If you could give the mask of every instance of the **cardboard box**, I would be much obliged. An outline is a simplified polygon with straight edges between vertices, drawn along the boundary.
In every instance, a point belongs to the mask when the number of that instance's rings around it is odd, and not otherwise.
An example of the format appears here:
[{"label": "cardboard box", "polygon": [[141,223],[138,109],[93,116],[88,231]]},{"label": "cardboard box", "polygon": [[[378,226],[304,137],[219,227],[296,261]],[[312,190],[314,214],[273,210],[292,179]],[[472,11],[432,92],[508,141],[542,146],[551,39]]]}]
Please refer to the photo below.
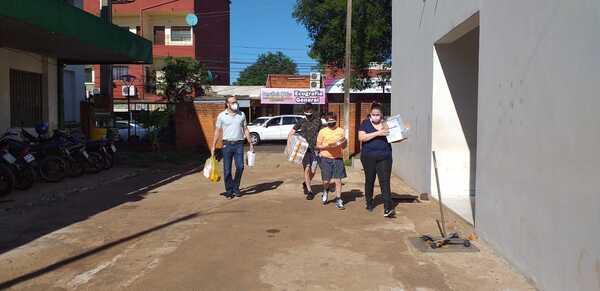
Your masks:
[{"label": "cardboard box", "polygon": [[386,125],[389,130],[389,134],[387,135],[387,139],[389,143],[399,142],[406,139],[409,129],[403,121],[400,115],[389,117],[386,121]]},{"label": "cardboard box", "polygon": [[289,147],[290,151],[288,153],[286,149],[287,160],[293,163],[301,164],[305,154],[308,148],[308,142],[301,136],[296,134],[292,136]]}]

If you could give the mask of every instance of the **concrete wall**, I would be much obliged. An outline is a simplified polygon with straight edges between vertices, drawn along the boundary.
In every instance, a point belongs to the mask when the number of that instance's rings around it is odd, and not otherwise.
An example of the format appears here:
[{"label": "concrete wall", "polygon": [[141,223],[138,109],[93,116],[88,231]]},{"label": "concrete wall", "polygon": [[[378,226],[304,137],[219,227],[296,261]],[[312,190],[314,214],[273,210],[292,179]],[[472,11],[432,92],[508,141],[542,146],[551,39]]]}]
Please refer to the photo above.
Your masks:
[{"label": "concrete wall", "polygon": [[57,77],[57,68],[55,59],[48,58],[32,53],[9,49],[0,48],[0,133],[11,127],[10,120],[10,79],[9,75],[10,69],[14,69],[19,70],[42,74],[43,93],[43,97],[45,101],[44,118],[50,125],[53,129],[58,126],[58,122]]},{"label": "concrete wall", "polygon": [[[563,1],[559,0],[506,1],[394,0],[393,85],[392,112],[402,114],[412,125],[412,134],[407,142],[395,145],[395,171],[420,191],[431,192],[431,165],[432,133],[433,105],[433,48],[436,43],[452,43],[479,24],[479,54],[475,184],[476,205],[475,227],[478,233],[543,290],[600,290],[600,233],[600,196],[594,182],[600,175],[600,156],[594,151],[600,147],[600,118],[596,110],[600,107],[597,86],[600,82],[600,34],[596,31],[600,25],[600,2],[592,0]],[[456,119],[465,105],[453,104]],[[478,21],[470,17],[479,12]],[[466,143],[467,138],[464,128],[462,134]]]}]

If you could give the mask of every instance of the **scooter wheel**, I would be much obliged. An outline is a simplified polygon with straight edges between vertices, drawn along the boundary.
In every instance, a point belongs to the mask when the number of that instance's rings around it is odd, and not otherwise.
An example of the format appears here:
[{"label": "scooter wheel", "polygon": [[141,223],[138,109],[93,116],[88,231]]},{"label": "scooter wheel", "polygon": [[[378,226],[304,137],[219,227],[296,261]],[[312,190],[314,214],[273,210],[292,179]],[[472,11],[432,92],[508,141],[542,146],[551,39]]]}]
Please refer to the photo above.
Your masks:
[{"label": "scooter wheel", "polygon": [[463,244],[465,248],[466,246],[467,248],[471,246],[471,242],[468,240],[464,240]]},{"label": "scooter wheel", "polygon": [[438,246],[436,242],[432,242],[430,245],[432,249],[437,249],[438,247]]}]

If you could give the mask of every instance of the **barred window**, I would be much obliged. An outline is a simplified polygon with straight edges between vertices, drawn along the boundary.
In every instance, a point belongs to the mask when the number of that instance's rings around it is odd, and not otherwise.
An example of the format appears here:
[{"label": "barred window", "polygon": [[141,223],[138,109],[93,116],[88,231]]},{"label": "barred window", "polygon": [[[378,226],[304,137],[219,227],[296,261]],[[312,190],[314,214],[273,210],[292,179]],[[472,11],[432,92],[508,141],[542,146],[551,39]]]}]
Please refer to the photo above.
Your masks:
[{"label": "barred window", "polygon": [[43,122],[43,111],[42,76],[41,74],[15,70],[11,69],[9,73],[10,86],[11,127],[31,127]]},{"label": "barred window", "polygon": [[173,26],[175,27],[171,27],[171,42],[191,42],[192,38],[192,35],[190,27],[184,26]]},{"label": "barred window", "polygon": [[128,66],[113,66],[112,71],[113,76],[113,80],[121,80],[122,78],[122,76],[127,75],[129,74],[128,70]]}]

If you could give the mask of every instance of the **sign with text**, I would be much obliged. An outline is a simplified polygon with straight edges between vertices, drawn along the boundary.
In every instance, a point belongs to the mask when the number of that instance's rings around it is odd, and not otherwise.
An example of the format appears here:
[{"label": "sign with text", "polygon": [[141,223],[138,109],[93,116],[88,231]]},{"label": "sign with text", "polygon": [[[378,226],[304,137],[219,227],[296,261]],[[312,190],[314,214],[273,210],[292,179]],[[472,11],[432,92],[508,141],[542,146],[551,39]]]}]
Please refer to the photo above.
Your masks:
[{"label": "sign with text", "polygon": [[261,104],[303,104],[307,103],[318,104],[325,104],[326,100],[326,96],[325,89],[294,88],[261,88]]}]

